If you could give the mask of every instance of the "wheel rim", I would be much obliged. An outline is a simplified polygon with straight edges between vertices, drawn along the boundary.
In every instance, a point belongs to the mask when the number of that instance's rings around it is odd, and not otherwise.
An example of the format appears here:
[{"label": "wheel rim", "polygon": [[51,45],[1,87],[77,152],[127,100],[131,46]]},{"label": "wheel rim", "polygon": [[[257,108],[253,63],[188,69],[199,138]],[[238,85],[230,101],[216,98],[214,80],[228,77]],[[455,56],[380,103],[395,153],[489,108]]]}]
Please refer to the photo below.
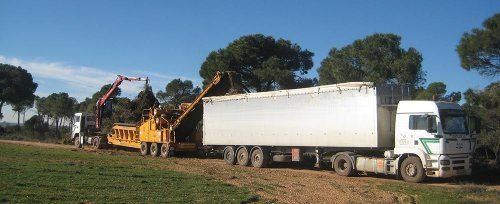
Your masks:
[{"label": "wheel rim", "polygon": [[254,162],[256,163],[260,163],[261,159],[261,157],[259,153],[256,153],[254,156]]},{"label": "wheel rim", "polygon": [[157,146],[153,144],[152,146],[151,144],[151,150],[153,153],[157,152]]},{"label": "wheel rim", "polygon": [[406,173],[408,176],[412,177],[416,176],[417,172],[417,168],[416,167],[414,164],[408,164],[405,169]]},{"label": "wheel rim", "polygon": [[147,150],[147,146],[144,144],[142,144],[141,147],[141,151],[145,152]]},{"label": "wheel rim", "polygon": [[340,159],[337,166],[338,166],[338,167],[341,171],[345,171],[348,167],[347,161],[343,159]]},{"label": "wheel rim", "polygon": [[161,150],[162,154],[164,154],[165,155],[168,151],[168,149],[166,145],[162,145]]},{"label": "wheel rim", "polygon": [[228,159],[228,161],[231,160],[231,155],[232,155],[230,151],[226,151],[225,157],[227,161]]}]

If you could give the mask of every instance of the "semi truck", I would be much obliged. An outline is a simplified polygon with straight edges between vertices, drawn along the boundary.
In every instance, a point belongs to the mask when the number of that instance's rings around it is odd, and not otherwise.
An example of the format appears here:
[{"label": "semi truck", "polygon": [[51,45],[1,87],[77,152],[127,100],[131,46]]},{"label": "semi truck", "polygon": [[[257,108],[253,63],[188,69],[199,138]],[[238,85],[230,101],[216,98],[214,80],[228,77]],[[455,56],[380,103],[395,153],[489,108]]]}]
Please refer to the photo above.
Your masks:
[{"label": "semi truck", "polygon": [[369,172],[378,174],[395,175],[409,182],[421,182],[427,177],[439,177],[444,178],[471,174],[471,154],[477,140],[473,137],[475,128],[469,128],[475,121],[469,120],[459,104],[448,102],[424,101],[411,100],[409,86],[395,85],[379,85],[369,82],[351,82],[317,87],[224,96],[203,97],[203,145],[222,152],[224,161],[231,165],[253,166],[258,168],[265,167],[275,162],[301,162],[305,164],[325,166],[334,169],[340,176],[350,176],[359,172]]}]

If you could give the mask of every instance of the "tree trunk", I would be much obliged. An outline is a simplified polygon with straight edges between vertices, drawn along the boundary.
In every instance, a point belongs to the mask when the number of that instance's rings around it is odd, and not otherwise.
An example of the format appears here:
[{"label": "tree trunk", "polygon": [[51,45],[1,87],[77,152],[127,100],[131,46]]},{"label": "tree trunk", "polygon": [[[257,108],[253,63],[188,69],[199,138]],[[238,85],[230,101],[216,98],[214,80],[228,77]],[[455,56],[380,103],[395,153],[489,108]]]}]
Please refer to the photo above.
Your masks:
[{"label": "tree trunk", "polygon": [[19,132],[20,130],[20,111],[17,111],[17,128]]},{"label": "tree trunk", "polygon": [[59,137],[59,118],[55,118],[56,133],[56,136]]},{"label": "tree trunk", "polygon": [[2,113],[2,108],[5,102],[6,101],[0,101],[0,118],[1,120],[3,116]]}]

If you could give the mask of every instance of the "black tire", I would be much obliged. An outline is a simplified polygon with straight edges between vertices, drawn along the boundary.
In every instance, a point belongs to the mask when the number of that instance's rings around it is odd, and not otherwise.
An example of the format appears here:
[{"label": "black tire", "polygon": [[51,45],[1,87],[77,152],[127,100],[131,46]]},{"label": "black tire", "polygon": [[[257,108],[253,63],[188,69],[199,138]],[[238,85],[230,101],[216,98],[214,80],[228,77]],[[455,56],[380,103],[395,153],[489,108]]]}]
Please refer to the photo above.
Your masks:
[{"label": "black tire", "polygon": [[77,148],[81,148],[82,146],[80,141],[80,137],[78,136],[74,138],[74,146]]},{"label": "black tire", "polygon": [[354,172],[352,162],[349,156],[345,155],[342,154],[342,155],[337,156],[334,162],[334,168],[337,174],[343,176],[352,176]]},{"label": "black tire", "polygon": [[236,159],[235,155],[234,148],[230,146],[229,146],[224,149],[224,160],[227,164],[232,165],[234,165],[236,163]]},{"label": "black tire", "polygon": [[99,149],[100,147],[100,138],[98,137],[93,137],[92,142],[92,147],[95,149]]},{"label": "black tire", "polygon": [[259,168],[263,168],[268,166],[270,162],[270,156],[268,152],[260,148],[256,148],[252,151],[251,156],[251,162],[254,167]]},{"label": "black tire", "polygon": [[238,164],[242,166],[249,166],[250,162],[249,154],[247,148],[245,147],[240,147],[237,152],[236,157]]},{"label": "black tire", "polygon": [[161,157],[162,157],[166,158],[171,156],[170,151],[170,145],[167,143],[163,143],[160,148],[160,153]]},{"label": "black tire", "polygon": [[159,155],[160,151],[159,145],[156,143],[152,143],[150,146],[150,155],[154,157],[157,157]]},{"label": "black tire", "polygon": [[422,163],[418,157],[408,157],[403,160],[403,161],[400,168],[400,173],[403,179],[407,182],[415,183],[419,183],[423,181],[424,180],[426,175],[425,175]]},{"label": "black tire", "polygon": [[141,150],[140,148],[141,155],[145,156],[148,155],[149,151],[150,147],[149,149],[149,144],[145,142],[142,142],[141,145]]}]

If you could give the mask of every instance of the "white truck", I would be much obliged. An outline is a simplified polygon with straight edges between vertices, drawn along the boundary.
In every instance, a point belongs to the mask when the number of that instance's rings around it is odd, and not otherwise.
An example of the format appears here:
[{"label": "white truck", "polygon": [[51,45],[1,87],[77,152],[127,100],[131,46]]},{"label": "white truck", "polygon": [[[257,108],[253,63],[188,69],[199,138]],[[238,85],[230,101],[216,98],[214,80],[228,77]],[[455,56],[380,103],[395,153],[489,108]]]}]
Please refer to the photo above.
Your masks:
[{"label": "white truck", "polygon": [[376,85],[370,82],[352,82],[345,83],[307,88],[203,98],[203,144],[223,153],[225,162],[232,165],[237,163],[244,166],[265,167],[273,162],[302,162],[306,164],[332,167],[339,175],[350,176],[357,172],[369,172],[400,176],[407,182],[421,182],[426,177],[451,177],[471,174],[471,153],[475,145],[475,139],[469,127],[469,120],[457,103],[428,101],[411,101],[408,86]]}]

